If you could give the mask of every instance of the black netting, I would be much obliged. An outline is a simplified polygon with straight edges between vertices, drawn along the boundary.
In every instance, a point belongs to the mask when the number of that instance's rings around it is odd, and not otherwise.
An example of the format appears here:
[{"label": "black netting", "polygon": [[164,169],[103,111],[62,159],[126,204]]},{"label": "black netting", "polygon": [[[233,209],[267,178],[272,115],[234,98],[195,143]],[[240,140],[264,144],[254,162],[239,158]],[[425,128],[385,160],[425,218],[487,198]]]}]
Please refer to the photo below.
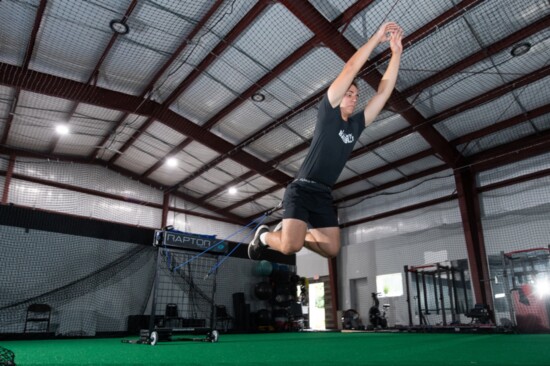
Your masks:
[{"label": "black netting", "polygon": [[2,347],[0,347],[0,365],[3,366],[15,366],[15,356],[14,352],[6,348]]},{"label": "black netting", "polygon": [[[3,255],[2,278],[4,278],[0,300],[1,333],[47,332],[59,335],[94,335],[98,332],[117,332],[126,331],[126,320],[129,315],[144,313],[149,298],[154,276],[155,253],[152,247],[100,239],[12,227],[1,226],[2,238],[0,242]],[[44,323],[36,324],[37,315],[27,310],[31,304],[46,304],[52,309],[47,327]]]},{"label": "black netting", "polygon": [[215,304],[216,276],[216,266],[218,262],[217,258],[211,255],[175,249],[164,248],[159,248],[159,259],[157,265],[157,282],[154,300],[155,315],[165,316],[165,326],[173,328],[192,327],[202,327],[213,328],[215,325],[212,317]]}]

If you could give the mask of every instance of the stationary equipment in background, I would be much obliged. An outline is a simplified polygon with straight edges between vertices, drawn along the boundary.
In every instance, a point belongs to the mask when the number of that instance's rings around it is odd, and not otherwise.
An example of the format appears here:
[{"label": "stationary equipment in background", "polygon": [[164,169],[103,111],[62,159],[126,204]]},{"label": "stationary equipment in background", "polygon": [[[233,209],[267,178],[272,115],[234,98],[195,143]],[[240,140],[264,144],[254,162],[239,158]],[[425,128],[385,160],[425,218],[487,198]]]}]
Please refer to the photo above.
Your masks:
[{"label": "stationary equipment in background", "polygon": [[365,326],[363,324],[359,313],[354,309],[347,309],[349,310],[345,310],[342,314],[342,328],[345,330],[365,330]]},{"label": "stationary equipment in background", "polygon": [[383,311],[380,311],[379,306],[378,293],[372,292],[371,296],[373,300],[373,306],[369,310],[369,320],[370,324],[368,327],[371,329],[384,329],[388,327],[388,323],[386,317],[386,312],[390,305],[385,303],[383,306]]},{"label": "stationary equipment in background", "polygon": [[[450,261],[450,262],[430,264],[415,266],[404,266],[409,322],[409,327],[417,327],[423,328],[430,327],[454,327],[462,325],[461,316],[468,312],[469,299],[472,299],[471,289],[467,275],[467,263],[459,263],[463,261]],[[418,316],[419,324],[413,324],[413,312]],[[411,284],[415,287],[415,296],[411,295]]]},{"label": "stationary equipment in background", "polygon": [[[171,230],[156,230],[153,246],[158,247],[155,279],[149,328],[140,330],[140,340],[136,342],[123,341],[127,343],[139,343],[155,345],[158,341],[182,341],[186,340],[210,342],[217,342],[219,335],[216,325],[217,318],[215,298],[217,269],[220,263],[220,255],[227,252],[227,242],[219,241],[214,237],[187,233]],[[204,335],[204,338],[176,338],[175,335]],[[159,315],[164,315],[159,324],[155,324],[155,318]]]},{"label": "stationary equipment in background", "polygon": [[[264,301],[265,307],[258,310],[255,315],[255,319],[257,330],[264,331],[298,331],[303,330],[307,322],[302,310],[302,298],[298,296],[297,291],[300,283],[305,283],[305,279],[299,277],[294,271],[286,265],[261,260],[257,265],[253,272],[263,279],[254,286],[254,295],[259,300]],[[301,291],[305,291],[304,287]]]},{"label": "stationary equipment in background", "polygon": [[546,332],[550,331],[550,316],[549,312],[550,304],[550,246],[546,248],[533,248],[505,253],[501,251],[505,296],[507,300],[510,318],[517,331],[527,333]]},{"label": "stationary equipment in background", "polygon": [[49,332],[51,316],[51,309],[50,305],[46,304],[30,304],[27,309],[26,317],[25,320],[24,333],[33,332]]}]

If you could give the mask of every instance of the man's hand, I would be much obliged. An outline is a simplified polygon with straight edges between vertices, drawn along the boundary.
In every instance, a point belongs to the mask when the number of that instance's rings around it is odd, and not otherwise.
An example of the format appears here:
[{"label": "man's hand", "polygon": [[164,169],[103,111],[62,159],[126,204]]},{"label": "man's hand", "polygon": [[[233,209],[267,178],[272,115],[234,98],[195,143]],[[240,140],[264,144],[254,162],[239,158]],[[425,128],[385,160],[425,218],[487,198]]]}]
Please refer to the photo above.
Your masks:
[{"label": "man's hand", "polygon": [[392,51],[393,54],[401,54],[403,49],[402,43],[403,31],[400,27],[395,31],[390,33],[390,47]]},{"label": "man's hand", "polygon": [[382,43],[391,40],[391,35],[402,29],[394,22],[388,22],[383,24],[382,24],[376,33],[373,37],[374,38],[380,43]]}]

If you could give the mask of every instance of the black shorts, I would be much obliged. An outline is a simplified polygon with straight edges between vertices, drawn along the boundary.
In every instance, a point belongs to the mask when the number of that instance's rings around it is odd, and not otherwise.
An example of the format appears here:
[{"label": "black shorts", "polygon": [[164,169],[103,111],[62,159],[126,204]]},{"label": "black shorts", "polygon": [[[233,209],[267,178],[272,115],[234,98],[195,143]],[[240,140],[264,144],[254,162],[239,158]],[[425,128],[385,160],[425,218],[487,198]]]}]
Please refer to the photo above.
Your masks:
[{"label": "black shorts", "polygon": [[289,218],[298,219],[307,223],[313,228],[338,227],[338,222],[336,210],[333,206],[333,201],[331,188],[322,184],[311,181],[299,180],[295,180],[287,186],[283,200],[283,206],[284,210],[283,217],[285,219]]}]

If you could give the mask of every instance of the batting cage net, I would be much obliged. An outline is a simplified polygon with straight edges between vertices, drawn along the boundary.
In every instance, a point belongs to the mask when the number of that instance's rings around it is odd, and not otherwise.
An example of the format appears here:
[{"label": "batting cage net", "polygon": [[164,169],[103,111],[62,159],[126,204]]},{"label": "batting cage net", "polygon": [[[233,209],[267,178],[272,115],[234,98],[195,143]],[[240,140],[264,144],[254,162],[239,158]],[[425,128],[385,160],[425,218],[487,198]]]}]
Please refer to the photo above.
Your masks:
[{"label": "batting cage net", "polygon": [[0,346],[0,365],[3,366],[15,366],[15,356],[14,352],[6,348]]},{"label": "batting cage net", "polygon": [[154,248],[147,246],[48,231],[4,226],[0,227],[2,233],[2,275],[4,279],[0,299],[0,333],[47,333],[60,336],[94,336],[98,332],[126,331],[128,315],[143,314],[147,306],[153,282],[155,255]]}]

